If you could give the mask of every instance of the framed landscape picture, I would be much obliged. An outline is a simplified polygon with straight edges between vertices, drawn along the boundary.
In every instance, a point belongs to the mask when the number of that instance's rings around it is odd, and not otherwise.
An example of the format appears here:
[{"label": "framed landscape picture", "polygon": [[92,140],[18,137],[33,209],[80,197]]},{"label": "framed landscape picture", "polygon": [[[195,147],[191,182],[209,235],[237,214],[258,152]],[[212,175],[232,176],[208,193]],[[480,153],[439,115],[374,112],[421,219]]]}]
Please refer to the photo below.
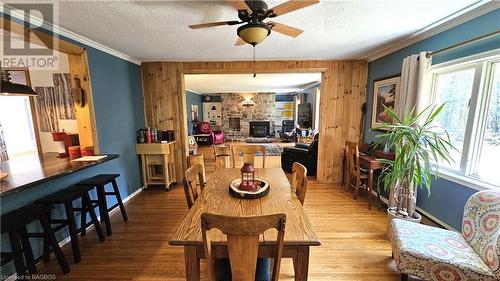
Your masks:
[{"label": "framed landscape picture", "polygon": [[375,128],[385,123],[392,123],[393,121],[391,117],[386,113],[384,109],[384,105],[389,108],[393,110],[395,109],[396,102],[399,97],[400,80],[400,76],[392,76],[394,77],[385,78],[377,80],[374,83],[373,95],[372,112],[372,117],[371,128]]}]

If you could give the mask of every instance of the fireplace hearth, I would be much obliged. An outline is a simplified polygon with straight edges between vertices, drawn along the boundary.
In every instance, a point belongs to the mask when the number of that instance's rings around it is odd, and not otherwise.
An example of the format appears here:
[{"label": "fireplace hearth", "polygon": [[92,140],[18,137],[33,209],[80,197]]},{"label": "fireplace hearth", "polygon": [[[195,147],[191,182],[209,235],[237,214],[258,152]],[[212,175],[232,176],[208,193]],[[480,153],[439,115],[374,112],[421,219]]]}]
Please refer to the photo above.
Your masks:
[{"label": "fireplace hearth", "polygon": [[249,124],[249,135],[252,137],[267,137],[270,133],[270,121],[250,121]]},{"label": "fireplace hearth", "polygon": [[239,117],[229,117],[229,128],[232,130],[240,131],[241,130],[241,126],[240,119]]}]

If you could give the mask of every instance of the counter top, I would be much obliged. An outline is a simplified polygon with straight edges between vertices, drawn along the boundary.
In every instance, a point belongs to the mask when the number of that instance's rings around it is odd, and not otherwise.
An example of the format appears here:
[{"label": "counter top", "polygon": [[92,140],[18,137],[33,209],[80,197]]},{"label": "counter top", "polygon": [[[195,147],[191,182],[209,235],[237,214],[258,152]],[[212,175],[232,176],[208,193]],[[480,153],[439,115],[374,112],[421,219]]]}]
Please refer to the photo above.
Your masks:
[{"label": "counter top", "polygon": [[46,153],[41,156],[30,157],[19,159],[0,162],[0,171],[9,175],[0,182],[0,197],[4,197],[11,194],[24,190],[39,184],[95,166],[120,157],[115,154],[110,154],[103,158],[96,161],[89,161],[83,162],[77,161],[73,161],[69,158],[57,158],[57,153]]}]

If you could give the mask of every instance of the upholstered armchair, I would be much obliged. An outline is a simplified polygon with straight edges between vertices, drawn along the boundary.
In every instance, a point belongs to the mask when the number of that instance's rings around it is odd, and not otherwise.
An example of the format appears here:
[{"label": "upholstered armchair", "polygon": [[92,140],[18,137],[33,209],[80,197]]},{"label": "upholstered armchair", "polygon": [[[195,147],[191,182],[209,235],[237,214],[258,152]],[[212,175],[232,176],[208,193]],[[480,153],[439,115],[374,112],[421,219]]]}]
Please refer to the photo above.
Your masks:
[{"label": "upholstered armchair", "polygon": [[459,281],[474,280],[487,281],[500,280],[500,192],[491,190],[478,192],[471,196],[465,206],[461,233],[415,223],[399,219],[392,220],[389,231],[392,244],[392,250],[397,267],[402,274],[401,280],[407,280],[408,275],[416,276],[426,280],[452,280]]},{"label": "upholstered armchair", "polygon": [[279,135],[282,141],[285,142],[294,142],[296,139],[295,127],[295,123],[294,120],[283,120],[282,123],[282,129],[283,130],[279,131]]},{"label": "upholstered armchair", "polygon": [[210,134],[211,136],[211,143],[209,144],[220,144],[224,143],[224,132],[221,130],[212,130],[212,128],[209,122],[200,122],[196,127],[196,132],[199,134]]},{"label": "upholstered armchair", "polygon": [[318,150],[318,146],[319,134],[316,134],[313,142],[309,145],[302,144],[298,143],[293,147],[284,147],[283,151],[281,155],[281,166],[284,171],[291,173],[292,171],[292,166],[295,161],[303,165],[307,168],[307,175],[316,175],[317,167]]}]

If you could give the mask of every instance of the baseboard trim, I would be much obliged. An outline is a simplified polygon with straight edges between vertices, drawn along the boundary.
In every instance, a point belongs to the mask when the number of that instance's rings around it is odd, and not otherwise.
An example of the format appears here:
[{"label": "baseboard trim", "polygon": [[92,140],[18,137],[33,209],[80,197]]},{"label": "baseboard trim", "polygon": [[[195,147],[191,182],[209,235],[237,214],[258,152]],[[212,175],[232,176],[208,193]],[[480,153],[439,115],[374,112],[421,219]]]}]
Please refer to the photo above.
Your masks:
[{"label": "baseboard trim", "polygon": [[[145,189],[144,188],[143,186],[142,186],[122,200],[124,204],[125,204],[136,196]],[[71,241],[69,236],[59,242],[59,246],[62,247],[64,246]],[[14,274],[5,279],[5,281],[16,281],[17,279],[17,275],[15,272]],[[91,225],[85,229],[88,231],[93,229],[94,227],[95,226]],[[118,210],[119,210],[119,208],[115,208],[109,213],[111,214]],[[100,216],[97,216],[98,220],[100,220]],[[36,264],[38,265],[40,262]]]},{"label": "baseboard trim", "polygon": [[[422,216],[429,220],[433,223],[439,226],[448,230],[455,231],[459,231],[454,228],[441,220],[438,218],[437,218],[421,208],[417,206],[416,209]],[[382,196],[380,196],[380,200],[386,204],[388,204],[388,199]],[[372,191],[372,194],[375,196],[378,194],[374,191]]]}]

